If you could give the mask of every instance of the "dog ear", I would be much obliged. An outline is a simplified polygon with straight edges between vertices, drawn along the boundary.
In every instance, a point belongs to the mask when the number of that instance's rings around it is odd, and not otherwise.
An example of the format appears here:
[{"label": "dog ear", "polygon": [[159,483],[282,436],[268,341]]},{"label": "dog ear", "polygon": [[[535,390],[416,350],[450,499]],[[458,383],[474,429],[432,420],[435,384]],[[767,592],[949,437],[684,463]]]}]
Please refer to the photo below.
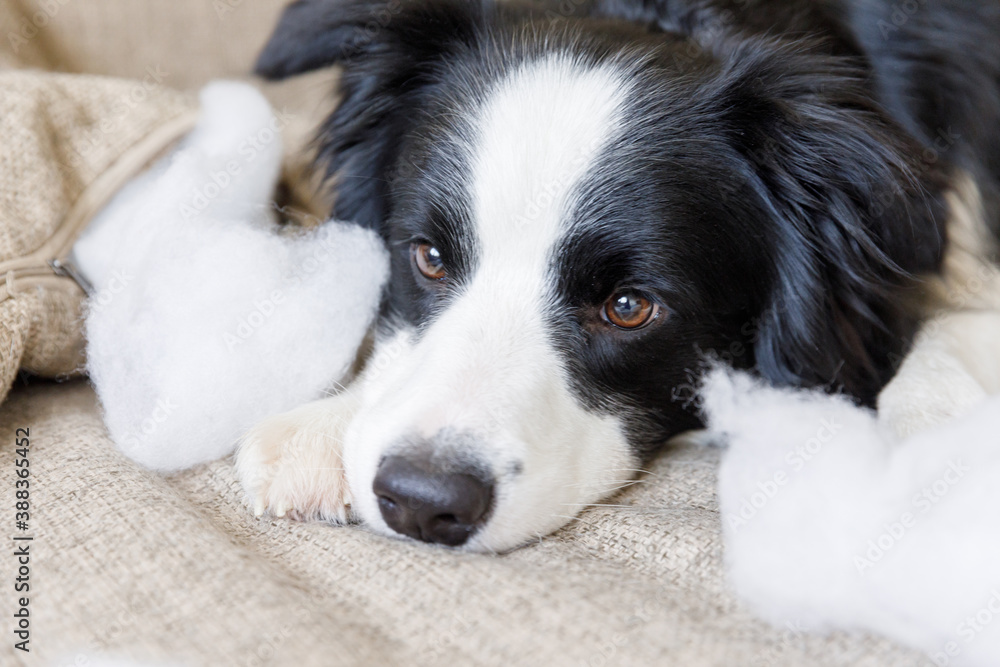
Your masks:
[{"label": "dog ear", "polygon": [[383,232],[383,224],[388,213],[387,186],[398,158],[399,141],[409,128],[423,90],[429,85],[435,66],[456,49],[473,42],[486,13],[494,7],[488,0],[299,0],[288,7],[258,60],[255,72],[268,79],[279,79],[339,63],[344,68],[338,83],[339,105],[322,127],[317,140],[317,160],[325,165],[328,177],[334,177],[335,216]]},{"label": "dog ear", "polygon": [[267,80],[279,80],[298,74],[332,65],[346,57],[356,45],[360,45],[365,28],[358,23],[364,16],[362,4],[369,3],[350,2],[339,8],[331,0],[297,0],[285,9],[276,28],[258,59],[254,72]]},{"label": "dog ear", "polygon": [[275,30],[258,59],[255,70],[258,75],[270,80],[276,80],[361,57],[376,55],[410,55],[419,58],[437,55],[451,43],[469,39],[476,17],[481,16],[493,3],[473,0],[297,0],[286,8]]},{"label": "dog ear", "polygon": [[944,175],[938,160],[886,116],[869,96],[865,73],[846,61],[799,44],[795,50],[760,45],[734,50],[714,95],[734,146],[749,162],[749,184],[775,223],[771,302],[764,305],[753,344],[758,371],[772,381],[783,384],[842,389],[870,405],[893,374],[900,355],[907,350],[917,326],[914,303],[919,275],[939,269],[945,245]]}]

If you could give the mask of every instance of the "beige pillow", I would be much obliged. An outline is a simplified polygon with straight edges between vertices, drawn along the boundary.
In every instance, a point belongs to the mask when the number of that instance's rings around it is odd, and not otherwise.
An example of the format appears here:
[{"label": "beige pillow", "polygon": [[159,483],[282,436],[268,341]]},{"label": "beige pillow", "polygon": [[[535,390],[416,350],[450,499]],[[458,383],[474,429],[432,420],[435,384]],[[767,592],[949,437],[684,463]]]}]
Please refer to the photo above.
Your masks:
[{"label": "beige pillow", "polygon": [[97,211],[129,180],[188,131],[196,121],[196,99],[165,87],[153,73],[139,80],[26,71],[0,71],[0,197],[0,401],[6,396],[18,370],[55,378],[77,374],[83,366],[81,311],[85,291],[66,259],[78,235]]}]

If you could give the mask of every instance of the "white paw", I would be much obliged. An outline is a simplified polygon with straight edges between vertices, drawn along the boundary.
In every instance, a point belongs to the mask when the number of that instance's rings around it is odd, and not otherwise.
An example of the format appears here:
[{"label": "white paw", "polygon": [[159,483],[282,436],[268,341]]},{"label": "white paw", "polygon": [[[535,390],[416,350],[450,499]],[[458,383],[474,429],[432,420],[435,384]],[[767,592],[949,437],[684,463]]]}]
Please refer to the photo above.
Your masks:
[{"label": "white paw", "polygon": [[352,396],[342,394],[335,397],[311,403],[292,411],[268,418],[249,431],[241,441],[236,456],[237,475],[258,517],[268,512],[278,517],[288,516],[300,520],[322,520],[345,524],[351,517],[351,497],[345,476],[342,457],[344,433],[355,410],[356,402]]}]

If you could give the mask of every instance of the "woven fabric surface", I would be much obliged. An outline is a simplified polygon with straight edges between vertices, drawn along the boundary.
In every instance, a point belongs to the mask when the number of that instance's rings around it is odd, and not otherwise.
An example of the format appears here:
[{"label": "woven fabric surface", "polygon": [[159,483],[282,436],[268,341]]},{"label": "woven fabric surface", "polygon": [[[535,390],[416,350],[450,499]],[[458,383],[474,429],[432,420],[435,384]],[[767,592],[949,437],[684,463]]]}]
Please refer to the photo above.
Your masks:
[{"label": "woven fabric surface", "polygon": [[26,70],[0,71],[0,240],[0,401],[6,393],[18,369],[50,377],[73,374],[83,365],[80,317],[83,291],[67,278],[55,276],[47,262],[66,258],[77,228],[157,153],[181,134],[170,127],[195,110],[191,97],[171,90],[152,80],[136,81],[89,75],[72,75]]},{"label": "woven fabric surface", "polygon": [[23,256],[35,251],[56,232],[73,206],[88,187],[134,145],[160,125],[193,108],[193,101],[150,78],[145,81],[123,80],[98,76],[76,76],[29,71],[0,72],[0,133],[4,138],[0,153],[0,262]]},{"label": "woven fabric surface", "polygon": [[[376,536],[360,528],[252,517],[227,459],[167,479],[142,470],[119,454],[105,435],[95,397],[85,382],[58,384],[36,382],[16,389],[0,410],[1,479],[14,480],[14,429],[28,426],[31,435],[33,587],[33,664],[70,664],[80,656],[93,661],[106,654],[163,664],[206,665],[454,665],[750,665],[909,666],[926,664],[920,656],[871,636],[811,636],[790,628],[772,628],[759,621],[726,592],[721,565],[720,521],[714,491],[718,451],[679,445],[653,463],[648,474],[604,507],[594,507],[562,531],[505,556],[472,555]],[[0,650],[0,663],[20,658],[6,641]],[[4,502],[13,505],[13,484],[3,485]]]}]

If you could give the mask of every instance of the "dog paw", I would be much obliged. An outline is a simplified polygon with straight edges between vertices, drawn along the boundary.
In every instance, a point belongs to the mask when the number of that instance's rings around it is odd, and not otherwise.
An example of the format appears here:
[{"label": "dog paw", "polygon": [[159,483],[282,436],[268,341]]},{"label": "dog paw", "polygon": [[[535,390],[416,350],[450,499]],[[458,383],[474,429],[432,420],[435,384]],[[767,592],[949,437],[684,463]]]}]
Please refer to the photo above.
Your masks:
[{"label": "dog paw", "polygon": [[343,435],[354,411],[355,401],[349,396],[341,395],[311,403],[295,410],[265,419],[243,437],[236,454],[236,473],[257,517],[267,512],[277,517],[345,523],[351,519],[351,497],[345,476],[342,457]]}]

